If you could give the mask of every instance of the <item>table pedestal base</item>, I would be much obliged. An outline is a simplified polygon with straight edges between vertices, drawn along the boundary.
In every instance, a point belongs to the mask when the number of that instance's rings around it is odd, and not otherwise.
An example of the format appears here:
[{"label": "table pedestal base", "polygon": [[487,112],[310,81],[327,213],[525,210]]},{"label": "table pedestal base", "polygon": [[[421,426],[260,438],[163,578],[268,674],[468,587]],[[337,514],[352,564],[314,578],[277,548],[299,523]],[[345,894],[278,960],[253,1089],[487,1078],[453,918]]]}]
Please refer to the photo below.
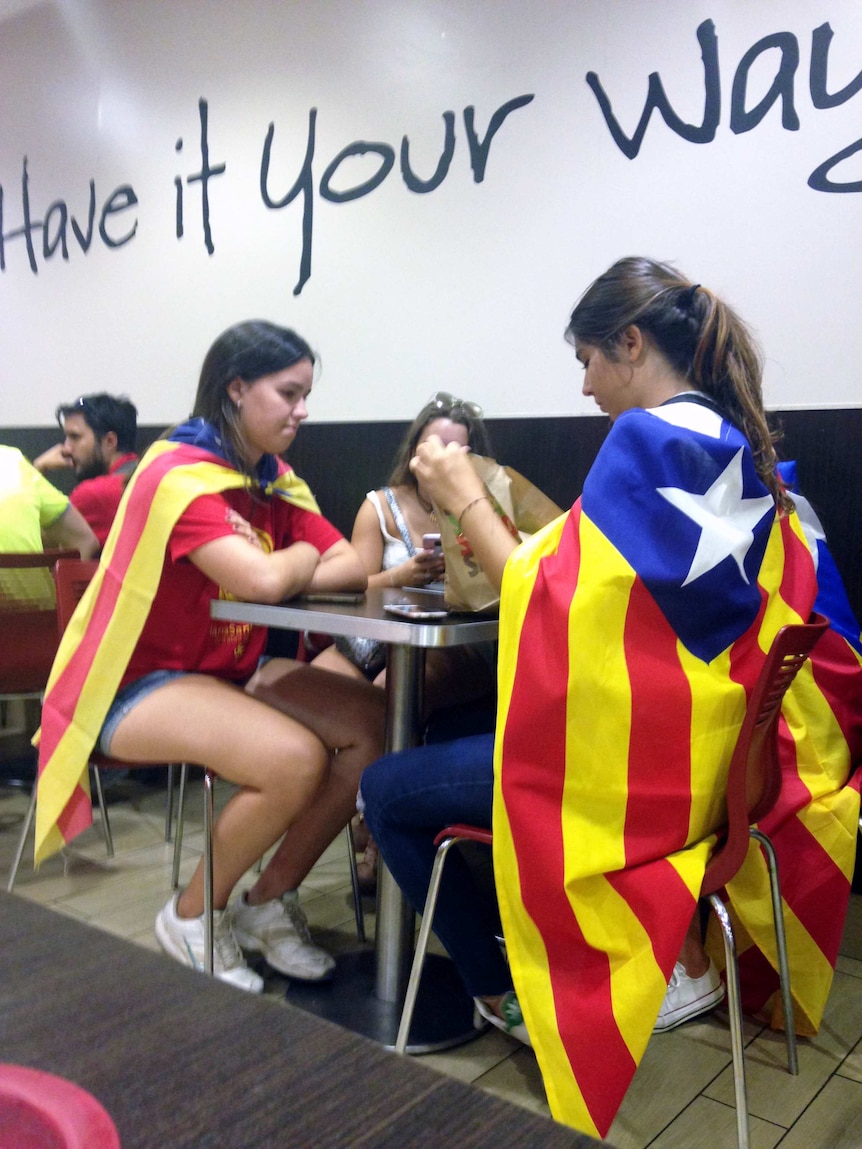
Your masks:
[{"label": "table pedestal base", "polygon": [[[333,981],[323,983],[291,982],[286,992],[288,1003],[377,1041],[386,1048],[394,1049],[401,1012],[401,1004],[381,1001],[374,994],[374,953],[371,949],[339,955]],[[473,1001],[467,994],[451,959],[430,953],[426,958],[407,1049],[412,1054],[439,1051],[465,1043],[480,1035],[488,1027],[486,1022],[477,1030],[473,1025]]]}]

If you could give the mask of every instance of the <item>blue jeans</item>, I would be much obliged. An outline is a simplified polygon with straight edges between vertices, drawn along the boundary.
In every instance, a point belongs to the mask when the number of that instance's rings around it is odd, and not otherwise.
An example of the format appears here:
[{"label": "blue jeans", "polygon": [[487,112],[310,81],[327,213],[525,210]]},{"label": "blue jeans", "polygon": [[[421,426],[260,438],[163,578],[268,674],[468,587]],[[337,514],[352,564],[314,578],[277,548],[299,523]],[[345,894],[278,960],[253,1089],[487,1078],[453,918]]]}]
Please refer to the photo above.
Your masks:
[{"label": "blue jeans", "polygon": [[[493,734],[483,734],[450,742],[423,746],[383,757],[366,769],[361,778],[361,802],[369,829],[389,870],[416,910],[423,911],[436,851],[432,841],[445,825],[461,822],[490,828],[493,791]],[[496,939],[497,918],[486,894],[477,884],[472,871],[456,846],[447,859],[434,918],[434,931],[455,963],[471,996],[493,996],[512,988],[512,979]]]}]

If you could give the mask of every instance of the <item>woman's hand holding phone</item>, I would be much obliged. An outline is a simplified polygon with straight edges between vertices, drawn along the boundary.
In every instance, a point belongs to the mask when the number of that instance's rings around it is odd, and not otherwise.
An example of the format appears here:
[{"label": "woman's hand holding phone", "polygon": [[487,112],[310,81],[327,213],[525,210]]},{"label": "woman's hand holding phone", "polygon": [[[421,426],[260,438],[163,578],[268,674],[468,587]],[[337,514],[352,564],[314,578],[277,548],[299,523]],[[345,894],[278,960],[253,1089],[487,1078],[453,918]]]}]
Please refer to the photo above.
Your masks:
[{"label": "woman's hand holding phone", "polygon": [[424,534],[422,542],[422,550],[417,551],[414,560],[418,576],[424,582],[430,582],[443,578],[445,566],[440,538],[440,534]]}]

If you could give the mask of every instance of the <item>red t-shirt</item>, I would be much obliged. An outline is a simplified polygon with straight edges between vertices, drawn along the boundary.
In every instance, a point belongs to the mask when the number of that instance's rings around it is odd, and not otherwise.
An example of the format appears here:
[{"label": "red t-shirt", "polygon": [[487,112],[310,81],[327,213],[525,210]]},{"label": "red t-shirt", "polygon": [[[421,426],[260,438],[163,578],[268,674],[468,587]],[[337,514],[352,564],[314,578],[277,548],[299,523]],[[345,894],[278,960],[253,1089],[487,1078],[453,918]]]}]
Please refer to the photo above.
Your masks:
[{"label": "red t-shirt", "polygon": [[228,595],[187,559],[189,553],[207,542],[234,533],[224,516],[230,506],[251,523],[267,551],[281,549],[299,540],[310,543],[322,554],[344,536],[320,514],[307,511],[280,497],[253,499],[249,491],[241,489],[199,497],[191,503],[175,525],[169,540],[159,587],[121,686],[159,669],[174,669],[200,672],[231,681],[244,681],[254,672],[265,645],[266,627],[210,619],[210,602]]},{"label": "red t-shirt", "polygon": [[137,456],[133,454],[125,454],[115,459],[108,474],[84,480],[75,487],[70,496],[70,501],[85,518],[98,539],[100,549],[104,547],[132,469],[130,465],[137,462]]}]

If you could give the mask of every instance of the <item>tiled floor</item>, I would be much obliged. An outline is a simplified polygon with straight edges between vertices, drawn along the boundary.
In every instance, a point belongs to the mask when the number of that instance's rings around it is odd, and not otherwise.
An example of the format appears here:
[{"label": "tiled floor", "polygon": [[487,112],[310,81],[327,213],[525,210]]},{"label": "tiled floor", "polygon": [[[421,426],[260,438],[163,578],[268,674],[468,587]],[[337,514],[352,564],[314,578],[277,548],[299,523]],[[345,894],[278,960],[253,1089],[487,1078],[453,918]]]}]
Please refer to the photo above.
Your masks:
[{"label": "tiled floor", "polygon": [[[862,1144],[862,896],[854,894],[833,989],[819,1037],[800,1041],[800,1074],[794,1078],[785,1073],[782,1039],[750,1022],[746,1028],[746,1051],[753,1145],[757,1149],[858,1149]],[[35,875],[28,858],[22,866],[16,893],[155,950],[152,920],[169,893],[171,848],[164,843],[164,790],[118,780],[114,785],[110,811],[117,856],[109,862],[97,829],[89,830],[65,856],[52,858]],[[694,1022],[653,1039],[607,1139],[617,1149],[698,1149],[736,1146],[728,1031],[725,1017],[720,1013],[703,1022]],[[426,1064],[534,1110],[549,1112],[532,1052],[494,1031],[457,1050],[425,1057]],[[301,892],[310,923],[319,941],[334,952],[356,946],[345,846],[340,838],[312,871]],[[22,793],[0,790],[0,873],[5,881],[26,803]],[[195,786],[184,844],[184,875],[191,872],[201,847],[198,790]],[[281,999],[285,981],[275,976],[266,985],[275,1002]],[[373,932],[373,905],[368,903],[368,925]]]}]

